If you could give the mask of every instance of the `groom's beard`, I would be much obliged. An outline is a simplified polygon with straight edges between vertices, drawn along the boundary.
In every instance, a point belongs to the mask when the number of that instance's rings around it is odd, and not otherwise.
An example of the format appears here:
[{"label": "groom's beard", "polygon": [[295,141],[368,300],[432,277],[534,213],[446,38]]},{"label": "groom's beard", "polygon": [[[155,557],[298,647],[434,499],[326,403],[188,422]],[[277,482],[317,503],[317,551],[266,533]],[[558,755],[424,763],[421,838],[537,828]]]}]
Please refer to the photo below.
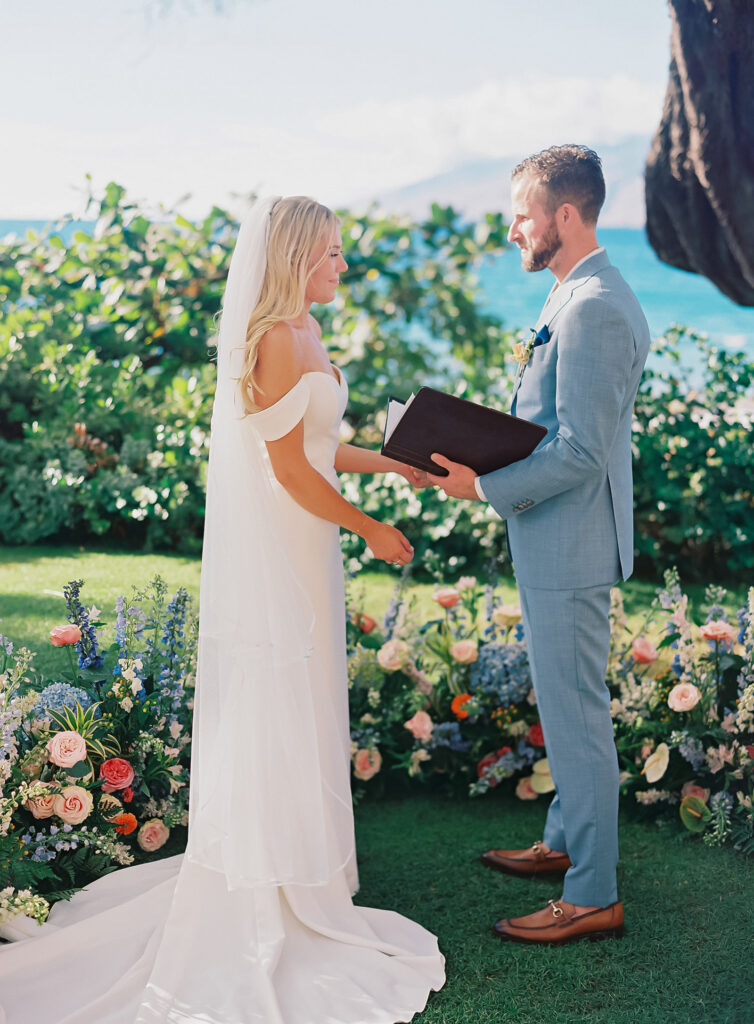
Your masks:
[{"label": "groom's beard", "polygon": [[563,245],[554,218],[549,225],[544,235],[535,247],[522,253],[521,259],[523,269],[527,272],[536,272],[546,268]]}]

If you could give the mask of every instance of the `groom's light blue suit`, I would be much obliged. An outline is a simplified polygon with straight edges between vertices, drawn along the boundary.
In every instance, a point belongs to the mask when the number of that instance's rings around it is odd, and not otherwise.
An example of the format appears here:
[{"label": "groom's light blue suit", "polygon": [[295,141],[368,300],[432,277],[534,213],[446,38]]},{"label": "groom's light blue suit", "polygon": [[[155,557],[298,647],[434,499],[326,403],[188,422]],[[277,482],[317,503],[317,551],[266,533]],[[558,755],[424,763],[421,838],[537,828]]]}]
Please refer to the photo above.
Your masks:
[{"label": "groom's light blue suit", "polygon": [[556,793],[548,812],[544,842],[553,849],[567,852],[573,865],[565,877],[563,900],[582,906],[607,906],[616,900],[618,770],[605,676],[609,647],[609,590],[619,579],[629,577],[633,564],[633,514],[631,449],[632,410],[650,342],[647,323],[636,297],[602,249],[583,260],[549,295],[536,327],[549,329],[550,340],[534,349],[529,362],[516,384],[511,412],[546,426],[548,434],[529,458],[481,477],[479,483],[487,500],[507,523],[537,701]]}]

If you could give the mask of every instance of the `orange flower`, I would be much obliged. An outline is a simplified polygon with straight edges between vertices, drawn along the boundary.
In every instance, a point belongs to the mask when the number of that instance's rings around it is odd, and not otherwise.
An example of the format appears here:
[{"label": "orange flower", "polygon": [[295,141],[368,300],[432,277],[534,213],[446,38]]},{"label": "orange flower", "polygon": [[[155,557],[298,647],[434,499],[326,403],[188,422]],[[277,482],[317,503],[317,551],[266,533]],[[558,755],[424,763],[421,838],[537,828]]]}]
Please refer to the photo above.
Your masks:
[{"label": "orange flower", "polygon": [[131,813],[126,812],[112,819],[118,833],[127,835],[135,831],[138,825],[137,818]]},{"label": "orange flower", "polygon": [[471,695],[467,693],[458,695],[454,698],[451,704],[451,709],[458,719],[463,719],[468,717],[468,712],[464,710],[464,705],[471,699]]}]

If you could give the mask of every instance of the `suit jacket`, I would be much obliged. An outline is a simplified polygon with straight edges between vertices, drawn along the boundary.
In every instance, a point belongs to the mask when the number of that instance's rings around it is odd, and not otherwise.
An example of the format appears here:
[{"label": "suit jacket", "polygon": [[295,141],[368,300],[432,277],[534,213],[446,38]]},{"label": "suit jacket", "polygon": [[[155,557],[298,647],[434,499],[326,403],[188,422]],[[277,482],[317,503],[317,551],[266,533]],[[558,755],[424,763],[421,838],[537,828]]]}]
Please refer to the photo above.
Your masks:
[{"label": "suit jacket", "polygon": [[536,327],[549,326],[550,341],[535,348],[514,392],[511,412],[547,427],[547,434],[530,457],[481,477],[482,490],[498,514],[508,522],[509,543],[517,579],[523,585],[548,589],[571,589],[616,582],[620,573],[625,580],[633,569],[633,502],[631,440],[632,411],[650,342],[649,328],[637,299],[605,252],[593,253],[550,293]]}]

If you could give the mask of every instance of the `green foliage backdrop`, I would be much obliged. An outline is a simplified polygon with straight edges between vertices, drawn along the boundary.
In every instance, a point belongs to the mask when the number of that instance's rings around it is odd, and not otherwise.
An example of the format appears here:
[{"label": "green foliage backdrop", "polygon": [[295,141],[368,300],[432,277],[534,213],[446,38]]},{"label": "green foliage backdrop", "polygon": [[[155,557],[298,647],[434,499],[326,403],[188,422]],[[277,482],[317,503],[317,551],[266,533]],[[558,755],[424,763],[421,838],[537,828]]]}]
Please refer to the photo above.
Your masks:
[{"label": "green foliage backdrop", "polygon": [[[0,244],[0,539],[7,543],[103,538],[131,546],[198,551],[201,545],[206,457],[213,384],[212,341],[236,226],[229,212],[216,208],[198,225],[173,212],[152,218],[115,183],[90,203],[91,232],[64,223],[54,231]],[[426,383],[505,409],[510,397],[514,333],[482,309],[474,271],[480,260],[501,252],[506,230],[498,214],[469,225],[453,209],[434,206],[428,219],[419,223],[373,210],[359,216],[340,213],[349,268],[336,303],[318,311],[334,361],[344,368],[351,390],[346,426],[358,444],[379,446],[385,402],[390,392],[404,397]],[[746,575],[753,563],[752,526],[751,392],[754,364],[742,357],[708,351],[702,339],[685,339],[702,346],[706,376],[693,394],[678,354],[685,332],[671,329],[661,341],[672,369],[647,373],[637,405],[635,436],[638,552],[642,569],[651,574],[674,562],[687,574]],[[404,527],[423,558],[471,570],[504,560],[504,527],[486,507],[453,502],[432,491],[414,493],[401,480],[374,478],[361,481],[357,497],[366,511]],[[345,552],[363,557],[362,543],[346,535]],[[357,499],[356,481],[345,480],[348,495]]]}]

